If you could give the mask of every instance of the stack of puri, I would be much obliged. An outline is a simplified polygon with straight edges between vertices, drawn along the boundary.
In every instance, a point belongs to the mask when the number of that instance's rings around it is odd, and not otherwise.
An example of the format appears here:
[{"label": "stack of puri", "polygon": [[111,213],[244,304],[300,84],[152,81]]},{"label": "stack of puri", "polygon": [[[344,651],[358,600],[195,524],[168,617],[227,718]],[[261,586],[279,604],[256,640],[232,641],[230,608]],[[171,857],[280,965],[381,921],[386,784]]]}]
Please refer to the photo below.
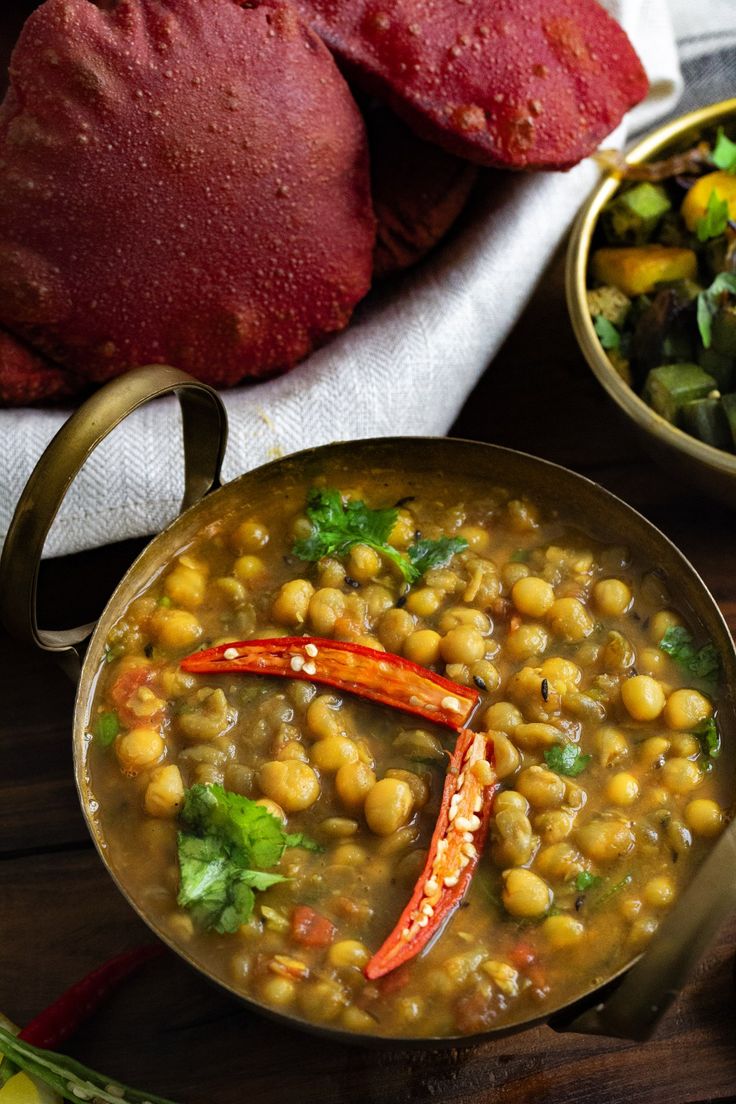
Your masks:
[{"label": "stack of puri", "polygon": [[354,309],[375,281],[418,262],[451,229],[484,166],[514,171],[565,170],[589,154],[648,89],[643,69],[622,29],[592,0],[359,0],[47,0],[28,17],[11,58],[8,90],[0,109],[0,405],[15,406],[72,399],[137,365],[169,362],[220,388],[286,372],[348,324]]}]

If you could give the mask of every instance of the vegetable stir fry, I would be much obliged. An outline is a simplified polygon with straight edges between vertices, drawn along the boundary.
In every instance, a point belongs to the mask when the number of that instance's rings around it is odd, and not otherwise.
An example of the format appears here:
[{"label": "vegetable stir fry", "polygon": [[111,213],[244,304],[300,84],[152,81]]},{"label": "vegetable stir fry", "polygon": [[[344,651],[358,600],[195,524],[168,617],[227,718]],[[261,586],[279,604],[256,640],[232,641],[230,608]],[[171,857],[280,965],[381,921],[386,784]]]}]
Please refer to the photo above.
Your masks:
[{"label": "vegetable stir fry", "polygon": [[693,149],[648,166],[614,165],[625,181],[601,214],[591,257],[588,307],[599,339],[615,370],[664,418],[709,445],[730,452],[736,451],[736,142],[721,128]]}]

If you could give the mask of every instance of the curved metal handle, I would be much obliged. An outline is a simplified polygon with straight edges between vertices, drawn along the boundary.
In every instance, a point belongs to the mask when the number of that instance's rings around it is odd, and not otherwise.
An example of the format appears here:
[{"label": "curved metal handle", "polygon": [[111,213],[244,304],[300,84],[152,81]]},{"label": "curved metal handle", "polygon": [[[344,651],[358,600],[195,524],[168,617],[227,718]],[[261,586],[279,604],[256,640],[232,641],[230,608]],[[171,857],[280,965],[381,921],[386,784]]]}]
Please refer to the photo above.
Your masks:
[{"label": "curved metal handle", "polygon": [[41,630],[37,621],[37,586],[41,557],[48,532],[73,481],[94,449],[130,414],[150,400],[175,391],[181,407],[185,468],[185,489],[181,510],[186,509],[220,484],[219,477],[227,439],[227,417],[222,402],[214,390],[181,371],[168,366],[155,365],[132,370],[101,388],[68,419],[46,448],[28,480],[11,521],[0,561],[0,619],[11,635],[76,664],[79,658],[78,648],[91,633],[92,624],[65,631]]},{"label": "curved metal handle", "polygon": [[558,1030],[607,1035],[644,1042],[652,1035],[661,1018],[678,995],[692,971],[725,920],[736,907],[736,821],[733,821],[698,870],[694,878],[643,955],[628,971],[609,997],[571,1020],[564,1012],[550,1024]]}]

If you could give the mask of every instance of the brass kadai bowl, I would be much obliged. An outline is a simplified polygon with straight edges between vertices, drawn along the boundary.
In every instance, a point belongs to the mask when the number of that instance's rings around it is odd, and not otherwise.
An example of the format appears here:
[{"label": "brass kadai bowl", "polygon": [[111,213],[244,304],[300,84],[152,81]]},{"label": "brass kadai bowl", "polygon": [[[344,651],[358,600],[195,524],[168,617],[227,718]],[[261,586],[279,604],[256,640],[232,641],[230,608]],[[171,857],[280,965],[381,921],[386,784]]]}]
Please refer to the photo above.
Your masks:
[{"label": "brass kadai bowl", "polygon": [[[75,777],[84,816],[103,863],[132,907],[180,957],[252,1008],[287,1024],[345,1042],[428,1046],[467,1043],[527,1027],[539,1019],[523,1018],[475,1037],[414,1038],[358,1035],[330,1027],[313,1027],[295,1016],[273,1012],[233,989],[192,957],[186,946],[161,929],[133,894],[106,843],[90,784],[88,764],[90,710],[109,631],[131,600],[157,576],[200,528],[236,505],[246,508],[253,495],[284,493],[298,478],[319,476],[326,462],[339,462],[347,471],[388,470],[419,478],[428,470],[445,471],[518,488],[559,509],[564,516],[585,518],[585,527],[601,539],[620,540],[621,533],[640,559],[656,566],[663,579],[707,633],[722,656],[725,694],[719,709],[724,751],[721,762],[736,800],[736,652],[724,619],[702,580],[673,544],[631,507],[580,475],[520,452],[477,442],[431,438],[387,438],[334,444],[305,451],[258,468],[221,487],[219,477],[227,430],[223,405],[215,392],[176,369],[158,366],[136,370],[104,387],[72,416],[50,444],[31,477],[15,513],[0,562],[0,618],[12,634],[55,655],[78,681],[73,730]],[[126,415],[150,399],[175,391],[181,403],[186,473],[183,514],[150,542],[122,579],[97,624],[65,632],[45,631],[37,625],[36,584],[44,542],[65,493],[90,453]],[[728,912],[736,906],[736,821],[715,844],[644,954],[581,993],[575,1003],[551,1005],[544,1015],[554,1028],[640,1039],[648,1037]]]},{"label": "brass kadai bowl", "polygon": [[[567,304],[576,338],[593,373],[627,418],[633,422],[647,450],[663,468],[731,507],[736,507],[736,456],[702,442],[667,421],[650,407],[618,374],[609,360],[596,334],[586,301],[587,273],[591,242],[601,212],[622,183],[615,175],[608,175],[596,188],[580,212],[572,231],[567,254],[566,279]],[[704,130],[736,120],[736,97],[696,110],[662,126],[637,143],[626,155],[626,160],[633,165],[661,158],[696,145]]]}]

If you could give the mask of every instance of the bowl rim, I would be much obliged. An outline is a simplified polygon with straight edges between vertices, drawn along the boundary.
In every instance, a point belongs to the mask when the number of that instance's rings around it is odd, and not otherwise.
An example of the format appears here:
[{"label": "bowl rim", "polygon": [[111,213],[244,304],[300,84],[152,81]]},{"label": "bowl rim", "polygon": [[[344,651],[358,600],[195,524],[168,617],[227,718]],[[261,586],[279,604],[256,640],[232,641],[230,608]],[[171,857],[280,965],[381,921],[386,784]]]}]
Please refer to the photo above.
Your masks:
[{"label": "bowl rim", "polygon": [[[609,172],[597,185],[580,211],[572,228],[567,254],[565,277],[567,306],[576,338],[590,368],[608,394],[640,430],[712,471],[736,480],[736,453],[729,453],[699,440],[669,422],[648,405],[617,373],[607,356],[595,331],[586,300],[588,262],[593,233],[602,209],[621,185],[621,180]],[[639,164],[660,153],[690,130],[700,130],[730,118],[736,119],[736,97],[696,109],[667,122],[645,136],[626,152],[625,159],[632,164]]]},{"label": "bowl rim", "polygon": [[388,437],[335,441],[274,459],[234,478],[187,509],[147,543],[116,585],[91,636],[84,660],[75,699],[72,736],[75,782],[82,813],[102,863],[126,902],[150,928],[189,967],[252,1010],[283,1025],[321,1037],[354,1045],[416,1049],[463,1047],[499,1038],[554,1020],[562,1022],[568,1013],[594,999],[603,999],[610,986],[639,960],[639,954],[580,994],[534,1016],[468,1035],[402,1036],[355,1032],[329,1024],[321,1025],[271,1007],[246,994],[202,964],[133,895],[108,850],[105,834],[99,821],[88,765],[88,713],[92,706],[107,630],[128,600],[126,590],[135,584],[140,591],[170,562],[172,535],[183,535],[194,517],[207,511],[214,498],[222,500],[237,493],[237,487],[248,480],[266,478],[276,469],[291,466],[303,471],[310,460],[335,454],[347,456],[351,450],[391,449],[399,462],[406,449],[436,448],[470,449],[509,456],[585,487],[585,493],[602,497],[613,517],[633,516],[671,557],[679,576],[689,579],[714,620],[723,664],[723,709],[728,711],[736,725],[736,681],[728,677],[736,672],[736,646],[720,607],[695,566],[666,534],[628,502],[589,477],[542,457],[496,444],[460,438],[421,436]]}]

